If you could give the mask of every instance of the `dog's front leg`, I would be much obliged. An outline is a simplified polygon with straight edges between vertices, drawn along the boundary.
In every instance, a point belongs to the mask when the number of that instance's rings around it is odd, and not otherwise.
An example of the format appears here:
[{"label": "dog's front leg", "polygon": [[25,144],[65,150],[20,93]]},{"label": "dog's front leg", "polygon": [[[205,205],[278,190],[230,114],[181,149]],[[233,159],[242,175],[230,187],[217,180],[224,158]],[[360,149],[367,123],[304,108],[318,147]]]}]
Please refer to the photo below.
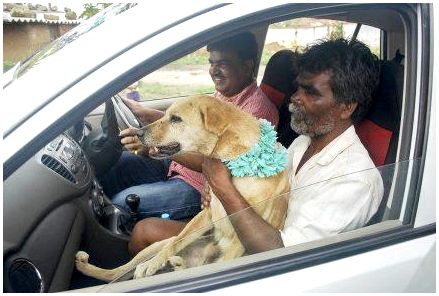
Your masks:
[{"label": "dog's front leg", "polygon": [[202,236],[207,231],[213,227],[211,220],[211,212],[210,208],[205,208],[187,224],[180,234],[173,241],[168,244],[155,256],[151,259],[138,265],[134,273],[134,278],[140,278],[153,275],[161,268],[164,266],[169,258],[175,255],[187,246]]}]

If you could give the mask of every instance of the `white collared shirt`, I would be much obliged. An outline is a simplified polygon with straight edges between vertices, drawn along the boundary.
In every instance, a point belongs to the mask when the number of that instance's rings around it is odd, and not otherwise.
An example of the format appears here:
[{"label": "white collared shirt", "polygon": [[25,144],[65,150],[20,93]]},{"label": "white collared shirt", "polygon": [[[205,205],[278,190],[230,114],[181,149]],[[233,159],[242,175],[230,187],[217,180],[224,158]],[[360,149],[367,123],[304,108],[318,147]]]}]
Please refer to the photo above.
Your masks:
[{"label": "white collared shirt", "polygon": [[310,138],[306,136],[299,136],[288,149],[289,159],[288,167],[290,175],[291,192],[289,198],[288,210],[284,228],[281,232],[284,245],[288,246],[322,238],[358,228],[364,226],[377,210],[383,195],[383,184],[381,176],[358,137],[353,126],[352,126],[335,139],[317,154],[309,159],[296,174],[299,163],[310,143]]}]

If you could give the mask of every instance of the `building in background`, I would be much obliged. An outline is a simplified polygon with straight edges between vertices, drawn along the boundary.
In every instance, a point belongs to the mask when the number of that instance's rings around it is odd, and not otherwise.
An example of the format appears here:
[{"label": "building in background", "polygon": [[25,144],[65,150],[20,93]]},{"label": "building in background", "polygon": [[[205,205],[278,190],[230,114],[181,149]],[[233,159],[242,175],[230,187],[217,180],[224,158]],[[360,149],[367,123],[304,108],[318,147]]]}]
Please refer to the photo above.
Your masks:
[{"label": "building in background", "polygon": [[3,4],[3,69],[4,71],[15,64],[15,63],[28,57],[41,48],[62,35],[77,25],[81,22],[77,13],[71,9],[64,7],[60,9],[56,6],[50,4],[47,6],[36,4],[15,4]]}]

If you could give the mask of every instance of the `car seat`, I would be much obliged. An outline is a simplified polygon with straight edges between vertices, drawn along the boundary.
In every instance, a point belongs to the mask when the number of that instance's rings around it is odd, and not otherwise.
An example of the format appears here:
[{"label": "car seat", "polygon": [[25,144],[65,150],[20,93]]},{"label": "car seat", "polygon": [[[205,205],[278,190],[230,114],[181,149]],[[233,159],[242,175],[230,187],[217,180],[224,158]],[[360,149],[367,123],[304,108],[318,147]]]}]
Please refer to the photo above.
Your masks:
[{"label": "car seat", "polygon": [[356,131],[363,144],[368,151],[371,158],[376,166],[380,169],[385,189],[383,199],[377,212],[369,221],[368,225],[380,222],[383,218],[386,207],[394,172],[394,164],[396,160],[397,147],[398,143],[401,112],[403,77],[404,67],[399,63],[401,60],[392,59],[394,60],[381,62],[380,78],[379,83],[375,92],[372,104],[367,114],[363,120],[355,125]]},{"label": "car seat", "polygon": [[280,50],[273,55],[268,61],[260,86],[261,89],[270,100],[278,107],[279,113],[279,121],[277,130],[278,136],[278,140],[286,149],[298,135],[290,127],[290,113],[288,109],[291,95],[297,90],[296,76],[298,75],[296,64],[298,53],[288,50]]},{"label": "car seat", "polygon": [[396,148],[399,134],[401,90],[402,82],[400,73],[403,72],[402,66],[397,64],[393,61],[385,61],[381,63],[380,80],[371,106],[367,114],[363,120],[355,126],[357,132],[363,144],[368,151],[372,159],[377,167],[395,162],[396,154]]}]

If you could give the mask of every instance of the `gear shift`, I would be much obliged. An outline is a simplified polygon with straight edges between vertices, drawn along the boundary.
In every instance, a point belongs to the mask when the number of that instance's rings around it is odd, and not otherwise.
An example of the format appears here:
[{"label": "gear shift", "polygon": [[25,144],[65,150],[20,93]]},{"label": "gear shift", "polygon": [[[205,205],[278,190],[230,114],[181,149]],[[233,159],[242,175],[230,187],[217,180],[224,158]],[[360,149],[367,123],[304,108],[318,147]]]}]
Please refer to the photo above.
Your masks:
[{"label": "gear shift", "polygon": [[138,209],[140,201],[140,197],[136,194],[129,194],[128,196],[127,194],[125,201],[127,205],[128,205],[131,211],[130,215],[133,222],[136,222],[138,217]]}]

